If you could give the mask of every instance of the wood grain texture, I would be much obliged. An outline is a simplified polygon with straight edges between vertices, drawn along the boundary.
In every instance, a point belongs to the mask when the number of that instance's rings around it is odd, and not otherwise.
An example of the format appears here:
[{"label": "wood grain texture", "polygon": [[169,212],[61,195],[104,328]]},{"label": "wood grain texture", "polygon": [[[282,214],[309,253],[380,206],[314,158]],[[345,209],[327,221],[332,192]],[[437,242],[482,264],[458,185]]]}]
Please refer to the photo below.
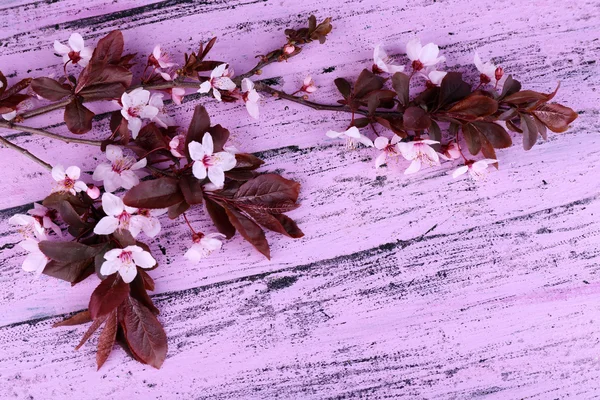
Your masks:
[{"label": "wood grain texture", "polygon": [[[309,72],[321,89],[313,96],[323,102],[335,102],[334,77],[353,77],[370,65],[373,45],[382,41],[393,54],[402,55],[404,43],[414,35],[441,45],[449,69],[459,69],[473,79],[472,51],[478,48],[483,58],[492,58],[531,89],[550,92],[560,79],[562,85],[556,100],[574,108],[581,116],[567,133],[552,136],[528,152],[522,151],[517,134],[513,148],[498,151],[502,167],[482,183],[451,179],[449,163],[406,178],[403,163],[375,172],[374,153],[367,149],[350,152],[324,136],[325,131],[345,126],[347,115],[309,110],[280,100],[264,99],[261,121],[250,120],[241,104],[220,104],[190,95],[182,106],[168,105],[173,120],[185,127],[196,103],[206,104],[213,121],[231,129],[236,146],[265,158],[264,171],[275,171],[302,183],[301,208],[291,213],[307,235],[299,241],[271,235],[272,261],[265,260],[237,236],[226,243],[224,251],[194,266],[181,257],[191,238],[182,222],[163,219],[164,234],[150,244],[162,267],[151,273],[157,284],[155,299],[169,339],[169,356],[160,372],[137,363],[117,348],[98,373],[94,368],[96,336],[78,352],[72,351],[86,327],[50,328],[53,323],[87,305],[95,278],[74,288],[46,277],[36,280],[20,269],[23,253],[15,244],[21,239],[6,219],[44,197],[51,187],[50,176],[38,166],[0,148],[0,170],[6,171],[1,184],[0,219],[0,398],[34,399],[79,398],[295,399],[350,398],[595,398],[600,372],[598,334],[599,260],[600,92],[600,7],[596,1],[438,1],[380,2],[372,0],[280,2],[264,1],[88,1],[50,1],[12,1],[0,6],[0,68],[13,82],[28,73],[39,76],[61,73],[60,59],[52,55],[52,40],[65,41],[73,30],[93,42],[114,28],[123,29],[127,52],[138,52],[140,61],[158,42],[175,54],[194,49],[199,41],[218,35],[215,57],[231,62],[239,74],[254,66],[254,56],[280,46],[283,28],[297,26],[309,13],[333,17],[335,27],[326,45],[312,45],[291,61],[267,67],[261,77],[278,77],[284,89],[293,91]],[[50,163],[78,164],[89,173],[103,157],[97,149],[1,131]],[[30,122],[58,133],[68,134],[58,112]],[[106,134],[110,104],[89,107],[99,114],[92,137]],[[203,229],[211,224],[199,210],[191,215],[193,224]]]}]

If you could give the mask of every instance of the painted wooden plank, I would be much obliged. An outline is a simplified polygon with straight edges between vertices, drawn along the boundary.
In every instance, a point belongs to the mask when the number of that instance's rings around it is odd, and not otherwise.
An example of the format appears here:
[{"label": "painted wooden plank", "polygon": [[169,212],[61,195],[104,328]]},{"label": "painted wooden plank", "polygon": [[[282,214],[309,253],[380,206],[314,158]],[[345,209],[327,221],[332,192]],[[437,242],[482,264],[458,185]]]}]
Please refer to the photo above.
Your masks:
[{"label": "painted wooden plank", "polygon": [[[372,168],[374,153],[367,150],[348,153],[322,135],[326,130],[344,126],[346,116],[306,110],[277,100],[265,99],[261,121],[250,121],[242,107],[205,101],[214,121],[232,128],[238,148],[259,153],[268,161],[265,170],[278,170],[302,183],[302,207],[293,214],[307,235],[299,242],[273,236],[273,261],[266,262],[238,238],[226,243],[227,250],[198,265],[187,265],[180,257],[190,238],[180,223],[164,220],[165,236],[151,244],[163,267],[152,273],[157,281],[157,299],[170,341],[169,358],[161,371],[153,371],[128,359],[122,351],[115,351],[102,371],[94,374],[92,343],[76,354],[71,350],[84,328],[53,330],[49,326],[63,314],[85,308],[95,281],[74,288],[50,279],[35,281],[21,271],[17,232],[5,223],[11,213],[44,196],[50,188],[47,174],[2,148],[0,152],[0,170],[9,171],[2,184],[0,239],[0,337],[0,395],[7,398],[59,398],[75,395],[84,398],[105,398],[114,394],[151,398],[172,397],[175,389],[179,398],[396,398],[400,397],[589,398],[595,395],[594,380],[598,375],[595,317],[597,292],[598,237],[599,111],[599,7],[595,1],[531,2],[485,0],[467,5],[462,1],[387,3],[373,1],[321,2],[162,2],[162,9],[130,1],[111,4],[102,0],[87,2],[39,2],[33,30],[11,22],[22,20],[34,3],[19,2],[4,6],[11,17],[0,22],[0,68],[15,80],[30,68],[30,55],[35,53],[35,76],[60,72],[59,59],[52,55],[52,40],[65,40],[73,28],[92,41],[116,27],[124,30],[129,51],[145,54],[158,42],[179,54],[215,34],[221,35],[214,53],[242,72],[253,65],[255,55],[281,44],[281,30],[302,20],[307,12],[334,16],[335,30],[326,46],[312,46],[291,61],[266,68],[262,77],[280,76],[285,89],[292,91],[308,72],[321,88],[315,97],[332,103],[336,98],[331,82],[337,76],[352,77],[371,63],[371,46],[382,40],[395,55],[403,52],[402,44],[415,34],[441,44],[449,65],[473,76],[472,49],[493,57],[531,88],[550,91],[558,79],[563,86],[556,100],[571,105],[582,114],[568,133],[553,137],[526,154],[517,147],[499,152],[503,166],[482,185],[449,179],[450,164],[413,177],[402,176],[402,167],[377,172]],[[93,170],[98,151],[21,135],[15,141],[53,161],[60,159]],[[168,113],[185,127],[197,99],[178,107],[169,106]],[[32,121],[38,126],[50,126],[58,120],[58,114]],[[203,214],[195,213],[192,222],[202,227],[210,226]],[[93,135],[105,133],[107,121],[101,118]],[[51,130],[66,133],[63,125]]]}]

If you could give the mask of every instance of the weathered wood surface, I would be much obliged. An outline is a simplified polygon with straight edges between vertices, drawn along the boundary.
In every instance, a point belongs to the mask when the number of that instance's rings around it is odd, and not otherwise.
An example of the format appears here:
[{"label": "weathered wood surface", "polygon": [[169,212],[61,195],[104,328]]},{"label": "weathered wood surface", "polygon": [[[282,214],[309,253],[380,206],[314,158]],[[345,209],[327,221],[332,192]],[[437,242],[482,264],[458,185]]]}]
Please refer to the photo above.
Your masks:
[{"label": "weathered wood surface", "polygon": [[[193,49],[200,40],[219,35],[215,53],[242,73],[253,65],[255,56],[280,44],[282,28],[295,25],[310,13],[333,17],[335,28],[326,46],[312,45],[290,62],[266,67],[263,77],[280,76],[285,88],[293,90],[308,72],[321,88],[314,97],[334,102],[333,77],[354,75],[370,65],[373,45],[381,41],[399,55],[412,35],[441,43],[449,68],[467,70],[473,77],[472,52],[476,47],[485,58],[491,56],[530,88],[549,92],[560,79],[562,85],[557,99],[581,113],[571,130],[523,153],[519,145],[500,151],[501,169],[482,183],[450,179],[451,163],[405,178],[400,167],[375,172],[371,150],[347,152],[337,143],[325,139],[324,131],[343,127],[346,116],[314,111],[271,99],[263,101],[261,121],[250,120],[243,107],[202,100],[215,120],[233,130],[238,148],[261,153],[267,163],[263,170],[276,170],[302,183],[301,208],[292,214],[307,235],[300,241],[271,236],[273,261],[266,261],[238,237],[226,243],[226,250],[195,266],[181,259],[190,237],[181,222],[164,219],[164,235],[151,243],[163,266],[151,273],[157,283],[156,299],[169,339],[169,357],[160,371],[140,365],[116,348],[101,371],[95,372],[93,340],[76,353],[73,348],[86,327],[51,329],[67,313],[85,308],[94,284],[93,279],[75,287],[48,278],[34,279],[20,269],[19,234],[5,223],[9,216],[45,196],[51,185],[47,172],[6,149],[0,149],[1,191],[0,260],[0,398],[46,399],[67,398],[381,398],[596,398],[600,393],[598,326],[599,197],[600,7],[596,1],[411,1],[407,3],[369,1],[323,2],[220,1],[214,2],[173,1],[153,2],[96,0],[88,2],[68,0],[53,2],[8,1],[0,5],[0,69],[14,80],[29,71],[34,77],[60,72],[60,62],[52,53],[52,40],[66,40],[73,29],[91,41],[117,27],[124,31],[128,50],[146,55],[157,42],[177,53]],[[1,131],[51,163],[77,164],[92,172],[101,155],[96,149]],[[175,120],[186,126],[197,99],[168,109]],[[65,134],[57,113],[31,122]],[[191,216],[197,226],[209,227],[208,219],[200,211]],[[108,121],[103,117],[94,132],[105,133]]]}]

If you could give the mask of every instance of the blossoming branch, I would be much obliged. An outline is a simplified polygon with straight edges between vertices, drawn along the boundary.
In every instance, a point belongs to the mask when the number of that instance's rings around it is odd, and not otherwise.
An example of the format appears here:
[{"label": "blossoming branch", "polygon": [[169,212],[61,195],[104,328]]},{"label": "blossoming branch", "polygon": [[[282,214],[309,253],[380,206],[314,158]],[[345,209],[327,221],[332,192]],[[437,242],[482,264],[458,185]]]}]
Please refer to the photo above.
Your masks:
[{"label": "blossoming branch", "polygon": [[[54,277],[75,284],[95,274],[101,282],[91,295],[89,308],[55,325],[59,326],[92,322],[77,349],[101,326],[97,355],[98,369],[106,361],[116,341],[120,339],[136,360],[160,368],[167,355],[167,339],[148,291],[154,291],[154,282],[149,273],[159,265],[143,237],[152,238],[160,234],[162,218],[179,219],[190,229],[189,246],[183,257],[195,263],[223,247],[223,242],[237,232],[267,258],[271,256],[264,229],[293,238],[303,237],[302,231],[286,213],[298,207],[299,184],[273,173],[257,173],[264,161],[240,151],[229,143],[230,132],[221,125],[213,125],[205,108],[197,104],[187,131],[172,125],[165,111],[164,96],[169,96],[174,104],[181,104],[190,89],[221,102],[243,102],[251,118],[260,118],[260,106],[269,95],[319,110],[349,113],[351,119],[343,129],[325,132],[328,138],[345,138],[350,149],[362,146],[378,149],[374,167],[380,168],[399,156],[411,161],[404,173],[415,173],[423,167],[460,159],[454,177],[469,173],[475,180],[484,177],[489,165],[498,165],[495,149],[511,146],[512,140],[506,129],[522,134],[525,150],[531,149],[539,135],[546,139],[546,129],[563,133],[578,114],[567,107],[549,102],[556,95],[521,89],[520,83],[490,62],[483,63],[476,52],[473,59],[481,77],[475,87],[462,80],[461,73],[437,70],[445,60],[435,43],[423,45],[415,38],[406,44],[407,67],[389,57],[381,44],[374,48],[374,63],[353,81],[338,77],[334,82],[342,97],[337,104],[325,104],[307,100],[318,89],[312,77],[305,77],[300,88],[291,94],[274,88],[269,81],[252,80],[270,63],[285,62],[301,53],[305,45],[314,41],[324,42],[332,29],[329,17],[320,23],[311,15],[305,28],[285,30],[286,40],[281,47],[262,55],[254,68],[236,77],[232,64],[207,58],[216,41],[215,37],[179,62],[157,44],[146,59],[143,71],[135,80],[131,71],[136,55],[126,53],[122,32],[114,31],[98,41],[94,49],[86,45],[82,36],[73,32],[66,45],[56,40],[53,48],[62,60],[61,77],[26,78],[10,86],[0,71],[0,127],[70,142],[98,146],[107,159],[97,165],[91,177],[83,174],[78,166],[53,165],[1,136],[0,142],[50,170],[56,188],[27,214],[16,214],[8,221],[18,227],[25,237],[20,246],[27,252],[22,269]],[[111,114],[110,129],[101,141],[81,138],[92,129],[94,114],[84,104],[96,101],[112,101],[117,109]],[[63,108],[66,126],[75,136],[64,136],[23,124],[27,119]],[[191,225],[187,215],[193,210],[207,212],[216,230],[206,233]],[[411,96],[410,89],[420,78],[425,89]]]}]

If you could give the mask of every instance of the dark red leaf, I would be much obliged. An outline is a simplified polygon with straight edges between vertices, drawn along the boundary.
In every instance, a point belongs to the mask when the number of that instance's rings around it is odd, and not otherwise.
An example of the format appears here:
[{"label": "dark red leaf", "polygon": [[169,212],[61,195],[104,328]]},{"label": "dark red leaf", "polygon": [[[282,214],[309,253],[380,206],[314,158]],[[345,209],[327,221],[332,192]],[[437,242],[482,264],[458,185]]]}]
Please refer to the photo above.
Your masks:
[{"label": "dark red leaf", "polygon": [[334,82],[338,90],[342,95],[346,100],[350,95],[352,90],[350,84],[346,79],[342,78],[338,78],[334,80]]},{"label": "dark red leaf", "polygon": [[154,291],[155,289],[155,285],[154,281],[145,270],[141,269],[138,270],[138,271],[143,281],[145,289],[150,291]]},{"label": "dark red leaf", "polygon": [[233,197],[237,205],[252,206],[259,208],[267,208],[274,213],[282,213],[297,208],[296,202],[299,194],[300,184],[294,181],[288,180],[276,174],[263,174],[243,184],[238,190]]},{"label": "dark red leaf", "polygon": [[76,242],[66,242],[40,241],[39,246],[40,250],[49,258],[56,261],[68,263],[90,259],[94,257],[101,250],[100,247],[95,247]]},{"label": "dark red leaf", "polygon": [[569,124],[575,120],[578,116],[576,112],[570,108],[559,104],[541,104],[537,109],[532,112],[540,121],[552,131],[556,133],[560,133],[564,132],[569,128]]},{"label": "dark red leaf", "polygon": [[107,100],[116,99],[120,99],[123,93],[125,92],[127,87],[121,82],[129,80],[127,73],[120,69],[119,70],[122,77],[111,76],[111,80],[116,80],[119,82],[113,82],[98,84],[87,86],[78,92],[79,95],[83,97],[87,101]]},{"label": "dark red leaf", "polygon": [[477,118],[494,114],[498,110],[498,105],[497,101],[489,97],[481,95],[471,95],[459,101],[451,107],[448,111],[453,117],[468,120],[473,120]]},{"label": "dark red leaf", "polygon": [[511,75],[509,75],[505,81],[503,87],[503,89],[501,94],[500,99],[502,99],[515,93],[519,92],[521,90],[521,86],[520,82],[514,79],[513,79]]},{"label": "dark red leaf", "polygon": [[354,88],[354,92],[353,96],[356,98],[362,98],[368,93],[372,91],[381,89],[384,85],[385,79],[379,76],[374,74],[367,69],[363,69],[356,81]]},{"label": "dark red leaf", "polygon": [[190,208],[190,206],[187,202],[183,201],[181,202],[176,204],[169,207],[168,208],[168,217],[171,219],[175,219],[185,212]]},{"label": "dark red leaf", "polygon": [[[135,298],[156,315],[159,315],[159,310],[156,308],[148,294],[145,287],[145,282],[144,278],[141,274],[137,274],[134,280],[130,284],[131,296]],[[145,276],[151,279],[147,274]]]},{"label": "dark red leaf", "polygon": [[429,128],[431,124],[431,119],[425,110],[420,107],[416,107],[409,107],[404,111],[403,118],[403,125],[405,129],[415,131],[419,131],[424,130]]},{"label": "dark red leaf", "polygon": [[102,331],[99,337],[96,356],[97,368],[99,370],[105,362],[112,351],[114,345],[116,340],[117,328],[118,328],[117,319],[117,314],[116,310],[111,313],[107,316],[106,322]]},{"label": "dark red leaf", "polygon": [[1,99],[8,85],[7,79],[6,78],[4,74],[0,71],[0,99]]},{"label": "dark red leaf", "polygon": [[11,96],[0,101],[0,113],[2,114],[11,112],[15,110],[20,103],[30,98],[31,96],[24,94],[15,94]]},{"label": "dark red leaf", "polygon": [[70,86],[61,84],[55,80],[50,78],[44,77],[32,79],[31,86],[32,90],[37,94],[45,99],[53,101],[58,101],[71,94]]},{"label": "dark red leaf", "polygon": [[210,127],[208,131],[211,135],[213,140],[214,148],[213,152],[219,152],[223,151],[224,146],[228,139],[230,135],[229,131],[225,128],[218,124],[217,125]]},{"label": "dark red leaf", "polygon": [[93,292],[90,299],[89,308],[91,317],[95,320],[110,313],[118,307],[128,297],[130,286],[122,280],[116,273],[108,277],[99,284]]},{"label": "dark red leaf", "polygon": [[231,223],[224,208],[220,205],[215,202],[208,197],[205,197],[205,205],[208,213],[216,227],[219,232],[225,235],[228,239],[232,237],[235,233],[236,229]]},{"label": "dark red leaf", "polygon": [[114,30],[98,41],[91,59],[91,63],[111,64],[115,64],[120,62],[124,46],[124,40],[122,32],[119,30]]},{"label": "dark red leaf", "polygon": [[97,329],[105,322],[106,318],[106,316],[100,318],[93,321],[91,325],[86,332],[79,343],[75,348],[75,350],[79,350]]},{"label": "dark red leaf", "polygon": [[392,86],[395,91],[396,92],[401,105],[405,107],[409,104],[409,90],[410,78],[405,74],[401,72],[395,72],[392,77]]},{"label": "dark red leaf", "polygon": [[92,321],[92,319],[89,310],[85,310],[77,313],[66,319],[57,323],[53,324],[53,327],[69,326],[78,325]]},{"label": "dark red leaf", "polygon": [[240,169],[253,170],[258,168],[265,163],[264,161],[257,157],[251,154],[243,153],[239,153],[235,155],[237,163],[234,169]]},{"label": "dark red leaf", "polygon": [[490,143],[494,148],[500,149],[510,147],[512,144],[512,140],[510,136],[503,127],[493,122],[475,121],[470,124],[474,129],[478,130],[480,134],[484,136]]},{"label": "dark red leaf", "polygon": [[303,232],[298,227],[296,223],[290,218],[282,214],[275,214],[273,215],[263,211],[257,210],[248,210],[247,212],[255,222],[267,229],[294,238],[299,238],[304,236]]},{"label": "dark red leaf", "polygon": [[463,135],[468,147],[469,151],[472,155],[476,155],[480,151],[481,147],[481,141],[479,131],[471,124],[464,124],[462,128]]},{"label": "dark red leaf", "polygon": [[135,186],[126,193],[123,199],[124,203],[130,207],[154,209],[161,208],[166,208],[182,202],[184,198],[179,188],[178,180],[170,177],[163,177],[157,179],[142,182]]},{"label": "dark red leaf", "polygon": [[226,207],[225,210],[231,223],[244,238],[249,242],[261,253],[270,260],[270,249],[263,230],[253,221],[242,214],[238,211],[230,207]]},{"label": "dark red leaf", "polygon": [[440,107],[451,104],[467,96],[471,93],[471,86],[462,80],[462,74],[455,72],[449,72],[443,79],[440,86],[439,97],[438,103]]},{"label": "dark red leaf", "polygon": [[538,128],[533,116],[525,114],[521,114],[521,123],[520,127],[523,132],[523,146],[525,150],[529,150],[536,144],[538,137]]},{"label": "dark red leaf", "polygon": [[69,262],[49,261],[43,272],[46,275],[72,283],[72,284],[77,283],[86,278],[93,272],[93,264],[94,258]]},{"label": "dark red leaf", "polygon": [[135,298],[130,297],[119,310],[122,314],[120,321],[123,331],[125,339],[130,349],[139,360],[156,368],[160,368],[166,358],[167,350],[167,338],[162,326],[154,314],[146,307]]},{"label": "dark red leaf", "polygon": [[84,106],[80,98],[75,98],[65,107],[64,118],[65,122],[68,128],[72,133],[79,134],[84,134],[92,129],[92,118],[96,115]]},{"label": "dark red leaf", "polygon": [[[480,134],[481,146],[481,151],[484,157],[489,159],[493,159],[496,160],[497,158],[494,148],[491,143],[487,140],[485,136],[481,135]],[[496,163],[492,164],[497,170],[499,168],[498,163],[497,161]]]},{"label": "dark red leaf", "polygon": [[169,138],[167,138],[155,123],[151,122],[152,123],[147,124],[139,131],[138,135],[135,140],[136,144],[148,152],[157,151],[158,149],[162,149],[169,150]]},{"label": "dark red leaf", "polygon": [[85,228],[87,226],[82,220],[70,202],[66,200],[62,200],[58,205],[57,209],[60,215],[64,222],[68,225],[77,229]]},{"label": "dark red leaf", "polygon": [[204,134],[210,129],[210,118],[205,108],[201,105],[197,105],[194,110],[194,113],[187,132],[185,143],[185,147],[186,155],[188,150],[188,146],[190,142],[195,141],[201,144]]},{"label": "dark red leaf", "polygon": [[186,175],[188,176],[182,176],[179,181],[179,186],[180,188],[186,203],[190,205],[201,204],[203,200],[203,193],[202,182],[193,176]]},{"label": "dark red leaf", "polygon": [[395,105],[393,100],[396,95],[394,91],[382,89],[369,92],[363,99],[367,102],[368,110],[369,114],[373,115],[377,108],[381,107],[386,108],[391,108]]}]

